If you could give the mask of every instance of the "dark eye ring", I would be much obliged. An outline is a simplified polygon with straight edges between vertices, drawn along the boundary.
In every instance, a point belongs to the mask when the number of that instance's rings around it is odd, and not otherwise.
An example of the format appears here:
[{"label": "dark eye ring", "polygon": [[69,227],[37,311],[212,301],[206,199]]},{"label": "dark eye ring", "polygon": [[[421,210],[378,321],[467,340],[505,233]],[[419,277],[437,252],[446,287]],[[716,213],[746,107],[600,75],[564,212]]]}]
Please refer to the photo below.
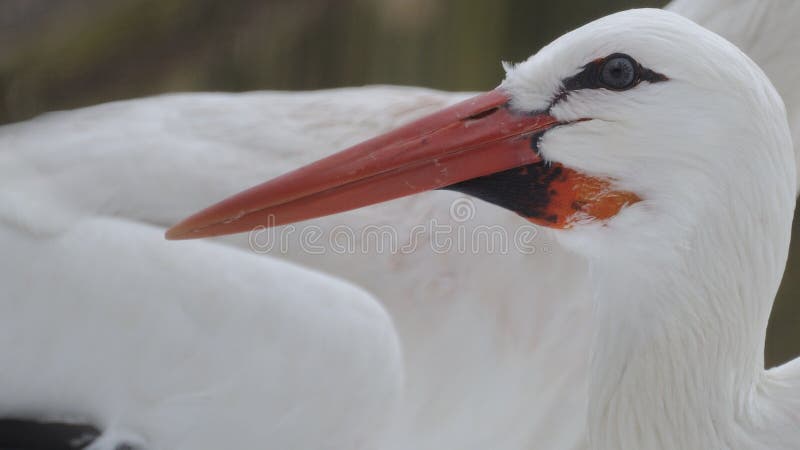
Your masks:
[{"label": "dark eye ring", "polygon": [[624,90],[633,87],[639,78],[639,65],[630,56],[622,54],[616,54],[608,57],[599,69],[599,81],[602,86],[614,90]]}]

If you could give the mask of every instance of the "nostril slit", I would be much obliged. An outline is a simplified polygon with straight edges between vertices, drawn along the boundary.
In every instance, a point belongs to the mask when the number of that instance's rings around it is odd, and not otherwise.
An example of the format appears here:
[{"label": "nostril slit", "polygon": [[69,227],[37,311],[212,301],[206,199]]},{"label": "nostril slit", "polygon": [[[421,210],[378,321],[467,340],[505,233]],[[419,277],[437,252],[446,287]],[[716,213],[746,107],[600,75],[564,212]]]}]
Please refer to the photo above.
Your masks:
[{"label": "nostril slit", "polygon": [[468,121],[481,119],[493,114],[499,110],[499,107],[495,107],[488,110],[480,112],[476,114],[467,117],[462,120],[464,121]]}]

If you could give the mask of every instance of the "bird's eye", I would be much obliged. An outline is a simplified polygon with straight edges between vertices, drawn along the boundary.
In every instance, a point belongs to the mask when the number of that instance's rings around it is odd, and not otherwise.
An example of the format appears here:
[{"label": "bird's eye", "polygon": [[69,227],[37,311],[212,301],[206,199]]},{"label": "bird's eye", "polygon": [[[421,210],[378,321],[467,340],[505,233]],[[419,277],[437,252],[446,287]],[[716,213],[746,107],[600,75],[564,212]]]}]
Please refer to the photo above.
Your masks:
[{"label": "bird's eye", "polygon": [[626,55],[618,55],[611,57],[604,62],[600,69],[599,78],[600,83],[605,87],[614,90],[622,90],[627,89],[633,86],[638,76],[638,64]]}]

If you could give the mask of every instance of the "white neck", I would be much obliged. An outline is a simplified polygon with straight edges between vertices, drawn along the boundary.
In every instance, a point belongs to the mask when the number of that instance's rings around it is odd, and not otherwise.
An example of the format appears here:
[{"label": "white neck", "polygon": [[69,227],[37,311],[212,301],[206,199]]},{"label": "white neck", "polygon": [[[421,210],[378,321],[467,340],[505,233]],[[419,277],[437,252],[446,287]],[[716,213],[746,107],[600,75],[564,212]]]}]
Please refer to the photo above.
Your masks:
[{"label": "white neck", "polygon": [[592,279],[595,295],[595,332],[589,381],[589,438],[592,449],[730,449],[795,448],[797,441],[784,447],[774,436],[780,433],[778,423],[791,423],[790,414],[800,414],[800,403],[790,406],[780,404],[786,400],[763,394],[770,377],[763,369],[763,353],[767,322],[788,251],[792,206],[760,201],[758,192],[740,193],[744,196],[754,196],[753,203],[738,195],[726,196],[735,200],[695,211],[698,219],[680,232],[662,231],[661,238],[666,240],[665,251],[655,255],[651,247],[631,245],[592,260]]}]

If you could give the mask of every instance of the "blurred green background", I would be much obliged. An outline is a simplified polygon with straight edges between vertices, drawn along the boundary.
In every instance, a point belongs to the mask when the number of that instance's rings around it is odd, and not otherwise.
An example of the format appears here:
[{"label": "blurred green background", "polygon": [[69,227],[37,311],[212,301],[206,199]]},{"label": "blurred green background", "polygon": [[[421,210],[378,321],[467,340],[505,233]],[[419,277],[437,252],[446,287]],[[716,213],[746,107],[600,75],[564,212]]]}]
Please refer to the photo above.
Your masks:
[{"label": "blurred green background", "polygon": [[[499,61],[520,61],[557,36],[588,21],[614,11],[641,6],[664,6],[665,0],[573,0],[567,3],[533,0],[167,0],[0,0],[0,124],[22,120],[46,111],[83,106],[106,101],[174,91],[218,90],[233,91],[264,89],[296,90],[381,83],[425,86],[448,90],[483,90],[497,86],[503,75]],[[770,322],[767,350],[767,365],[775,365],[800,353],[800,246],[795,239],[781,292]],[[795,237],[800,236],[796,220]]]}]

